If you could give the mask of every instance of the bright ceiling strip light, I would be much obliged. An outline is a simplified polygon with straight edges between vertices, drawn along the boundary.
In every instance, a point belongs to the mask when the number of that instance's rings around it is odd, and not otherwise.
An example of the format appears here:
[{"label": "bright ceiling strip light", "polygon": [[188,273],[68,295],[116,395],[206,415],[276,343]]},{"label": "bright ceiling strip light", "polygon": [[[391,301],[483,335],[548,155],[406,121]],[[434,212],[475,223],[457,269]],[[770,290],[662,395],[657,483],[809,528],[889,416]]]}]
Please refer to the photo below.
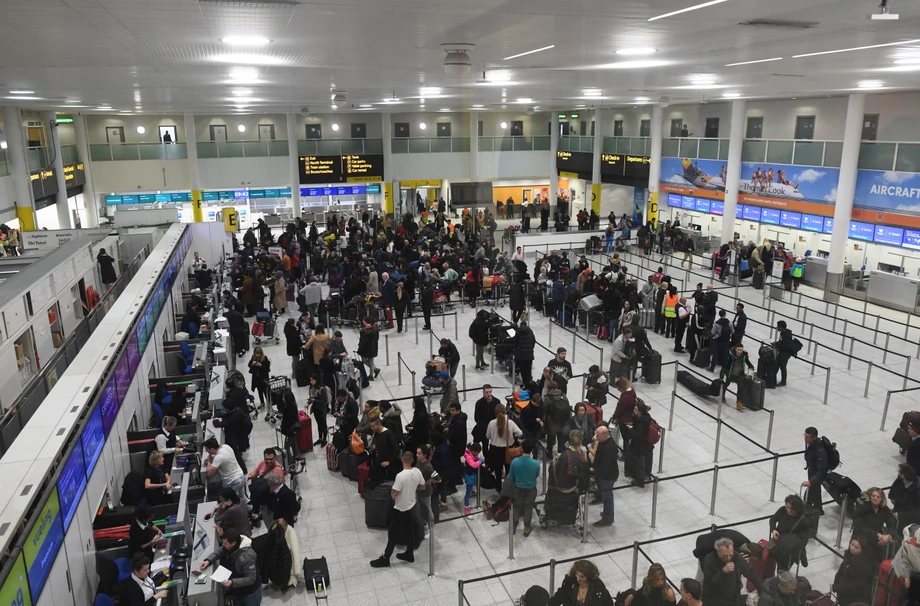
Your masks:
[{"label": "bright ceiling strip light", "polygon": [[848,52],[871,49],[911,44],[920,42],[920,39],[916,39],[905,41],[888,43],[848,48],[810,53],[795,55],[791,58],[799,58],[815,56],[838,53]]},{"label": "bright ceiling strip light", "polygon": [[[532,50],[506,57],[503,60],[507,61],[513,59],[532,54],[540,52],[547,50],[553,49],[556,45],[550,45],[548,46]],[[726,0],[719,0],[724,1]]]},{"label": "bright ceiling strip light", "polygon": [[696,10],[719,4],[728,1],[726,0],[710,0],[710,1],[675,11],[654,17],[648,19],[649,22]]},{"label": "bright ceiling strip light", "polygon": [[783,59],[783,57],[776,57],[772,58],[762,59],[742,62],[738,62],[724,65],[727,67],[747,65],[761,63],[769,62],[778,61]]}]

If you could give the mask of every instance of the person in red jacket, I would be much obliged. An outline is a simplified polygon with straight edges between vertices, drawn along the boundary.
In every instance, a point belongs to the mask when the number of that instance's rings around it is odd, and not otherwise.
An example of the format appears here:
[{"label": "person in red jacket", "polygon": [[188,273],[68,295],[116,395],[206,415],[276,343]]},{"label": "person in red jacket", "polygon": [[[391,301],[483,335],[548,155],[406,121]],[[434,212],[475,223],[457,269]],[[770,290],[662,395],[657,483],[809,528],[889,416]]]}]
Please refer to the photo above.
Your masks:
[{"label": "person in red jacket", "polygon": [[624,377],[620,377],[615,383],[615,387],[620,393],[616,408],[609,421],[611,426],[616,426],[623,439],[623,451],[627,449],[629,440],[630,432],[626,427],[632,423],[633,410],[636,402],[636,392],[631,386],[630,381]]}]

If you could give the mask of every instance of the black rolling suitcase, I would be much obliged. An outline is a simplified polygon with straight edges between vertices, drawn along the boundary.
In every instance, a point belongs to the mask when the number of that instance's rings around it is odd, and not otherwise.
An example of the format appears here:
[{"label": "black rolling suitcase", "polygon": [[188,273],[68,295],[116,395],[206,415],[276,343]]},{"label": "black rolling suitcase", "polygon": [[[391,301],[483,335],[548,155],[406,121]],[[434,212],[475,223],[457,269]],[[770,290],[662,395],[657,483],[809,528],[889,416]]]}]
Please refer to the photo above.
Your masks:
[{"label": "black rolling suitcase", "polygon": [[709,340],[698,340],[698,347],[691,361],[692,365],[703,368],[708,368],[711,360],[711,350]]},{"label": "black rolling suitcase", "polygon": [[656,384],[661,382],[661,373],[662,359],[661,354],[655,351],[651,351],[646,356],[642,358],[642,377],[648,384]]},{"label": "black rolling suitcase", "polygon": [[764,285],[764,271],[754,271],[752,278],[752,286],[756,289],[763,289]]},{"label": "black rolling suitcase", "polygon": [[327,562],[325,557],[314,559],[305,558],[303,562],[303,572],[306,584],[307,591],[316,591],[318,599],[325,594],[326,589],[330,583],[329,571]]},{"label": "black rolling suitcase", "polygon": [[717,380],[710,383],[701,379],[689,371],[682,371],[677,372],[677,382],[686,387],[692,392],[697,395],[704,398],[713,395],[718,395],[718,392],[711,394],[712,386],[718,381],[719,385],[718,390],[722,382]]},{"label": "black rolling suitcase", "polygon": [[903,413],[899,427],[895,432],[892,441],[896,443],[900,448],[901,454],[905,454],[911,443],[911,439],[907,431],[909,424],[914,423],[917,428],[920,429],[920,412],[914,411]]},{"label": "black rolling suitcase", "polygon": [[764,405],[765,389],[766,386],[763,380],[755,376],[746,376],[742,381],[739,389],[738,400],[747,408],[755,411],[762,410]]},{"label": "black rolling suitcase", "polygon": [[387,481],[376,486],[372,489],[368,489],[365,494],[365,519],[366,525],[370,528],[387,529],[389,526],[389,516],[394,504],[390,494],[393,486],[393,481]]},{"label": "black rolling suitcase", "polygon": [[310,361],[306,359],[300,359],[297,364],[295,380],[298,387],[306,387],[309,383]]},{"label": "black rolling suitcase", "polygon": [[859,486],[851,479],[838,473],[832,471],[827,474],[822,484],[823,487],[835,502],[839,505],[843,505],[844,498],[847,498],[848,502],[846,513],[852,515],[856,503],[862,492]]}]

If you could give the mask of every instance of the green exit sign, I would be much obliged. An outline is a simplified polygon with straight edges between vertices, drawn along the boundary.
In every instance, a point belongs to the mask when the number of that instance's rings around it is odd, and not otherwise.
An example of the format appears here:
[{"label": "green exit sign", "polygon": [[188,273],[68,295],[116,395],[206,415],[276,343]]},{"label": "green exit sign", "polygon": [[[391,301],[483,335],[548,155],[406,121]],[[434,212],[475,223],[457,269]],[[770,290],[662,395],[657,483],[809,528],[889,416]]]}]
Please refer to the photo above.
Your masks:
[{"label": "green exit sign", "polygon": [[57,117],[56,120],[58,124],[72,124],[75,120],[71,117],[64,116],[62,117]]},{"label": "green exit sign", "polygon": [[572,113],[569,118],[576,119],[580,116],[579,115],[578,113]]},{"label": "green exit sign", "polygon": [[565,114],[559,114],[559,119],[566,119],[567,117],[567,115]]},{"label": "green exit sign", "polygon": [[41,121],[27,121],[27,126],[30,127],[42,127],[43,125]]}]

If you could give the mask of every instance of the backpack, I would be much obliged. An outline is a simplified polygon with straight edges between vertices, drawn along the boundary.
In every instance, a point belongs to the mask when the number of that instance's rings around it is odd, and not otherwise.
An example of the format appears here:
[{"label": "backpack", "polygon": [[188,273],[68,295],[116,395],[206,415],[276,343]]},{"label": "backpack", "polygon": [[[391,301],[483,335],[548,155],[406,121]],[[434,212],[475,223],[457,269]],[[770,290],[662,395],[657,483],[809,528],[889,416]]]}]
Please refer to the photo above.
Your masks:
[{"label": "backpack", "polygon": [[140,500],[144,498],[144,487],[145,483],[143,475],[137,471],[131,471],[125,476],[120,501],[123,506],[135,506],[139,504]]},{"label": "backpack", "polygon": [[731,337],[731,328],[730,324],[726,322],[726,323],[722,324],[720,330],[720,339],[724,341],[729,341]]},{"label": "backpack", "polygon": [[802,342],[796,338],[792,338],[791,348],[792,354],[797,356],[803,346]]},{"label": "backpack", "polygon": [[510,510],[513,501],[508,497],[502,496],[494,503],[490,505],[485,501],[483,509],[487,519],[497,522],[504,522],[509,520]]},{"label": "backpack", "polygon": [[796,263],[791,266],[790,272],[790,276],[793,278],[800,278],[804,276],[804,272],[805,268],[803,264]]},{"label": "backpack", "polygon": [[840,455],[835,443],[831,442],[826,436],[822,436],[820,439],[827,453],[828,460],[827,463],[828,471],[832,471],[839,467],[841,462],[840,459]]},{"label": "backpack", "polygon": [[[651,419],[647,436],[647,443],[653,446],[659,442],[662,435],[662,430],[658,423],[653,419]],[[838,460],[839,463],[839,457]]]}]

